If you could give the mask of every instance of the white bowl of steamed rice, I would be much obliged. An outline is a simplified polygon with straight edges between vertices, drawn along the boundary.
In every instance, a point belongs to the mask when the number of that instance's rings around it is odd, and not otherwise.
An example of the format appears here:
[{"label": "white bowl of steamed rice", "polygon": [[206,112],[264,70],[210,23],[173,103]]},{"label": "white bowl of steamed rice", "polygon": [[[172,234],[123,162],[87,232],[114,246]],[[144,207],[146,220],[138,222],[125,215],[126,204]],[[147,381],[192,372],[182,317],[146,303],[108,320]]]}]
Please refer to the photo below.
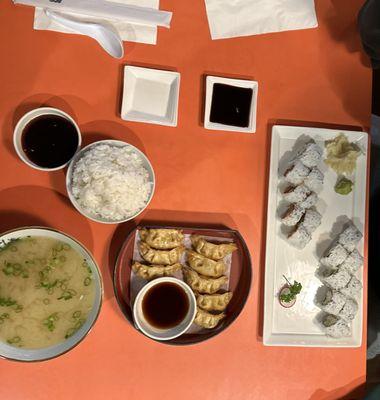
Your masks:
[{"label": "white bowl of steamed rice", "polygon": [[70,164],[66,178],[67,192],[72,203],[81,214],[94,221],[108,224],[125,222],[138,216],[148,205],[153,197],[155,186],[155,177],[153,168],[145,154],[135,147],[125,142],[114,140],[103,140],[90,144],[77,153]]}]

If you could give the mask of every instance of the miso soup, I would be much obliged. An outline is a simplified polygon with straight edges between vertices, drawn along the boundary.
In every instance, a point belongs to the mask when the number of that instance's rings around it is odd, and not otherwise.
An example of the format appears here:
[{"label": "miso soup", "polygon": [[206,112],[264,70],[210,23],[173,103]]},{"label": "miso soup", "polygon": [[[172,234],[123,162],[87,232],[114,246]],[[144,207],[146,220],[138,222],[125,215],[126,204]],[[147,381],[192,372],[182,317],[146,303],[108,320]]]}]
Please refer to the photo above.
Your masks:
[{"label": "miso soup", "polygon": [[93,306],[95,298],[95,290],[90,267],[80,254],[66,243],[50,238],[34,236],[30,236],[25,238],[14,240],[0,247],[0,340],[14,346],[30,349],[36,349],[55,345],[69,338],[84,324]]}]

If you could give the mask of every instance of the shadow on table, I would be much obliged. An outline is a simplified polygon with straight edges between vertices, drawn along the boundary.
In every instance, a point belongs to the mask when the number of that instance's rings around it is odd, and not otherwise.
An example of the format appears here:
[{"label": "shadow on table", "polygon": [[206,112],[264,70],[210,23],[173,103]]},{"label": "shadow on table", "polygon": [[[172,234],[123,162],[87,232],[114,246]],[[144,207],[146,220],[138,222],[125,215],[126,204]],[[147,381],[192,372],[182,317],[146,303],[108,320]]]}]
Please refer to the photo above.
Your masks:
[{"label": "shadow on table", "polygon": [[88,221],[77,212],[66,197],[56,191],[43,187],[29,185],[31,186],[17,186],[0,191],[0,229],[3,231],[20,227],[36,225],[51,227],[73,236],[86,246],[91,252],[93,249],[93,242],[92,233]]},{"label": "shadow on table", "polygon": [[[321,64],[324,65],[329,83],[341,100],[344,108],[348,114],[357,120],[363,120],[365,103],[360,103],[357,99],[366,99],[370,100],[370,87],[362,83],[369,82],[369,80],[357,79],[353,79],[352,73],[357,70],[357,65],[353,62],[348,65],[343,65],[339,60],[342,52],[337,46],[336,51],[329,53],[327,57],[320,57]],[[358,27],[357,19],[357,15],[364,2],[363,0],[351,0],[348,5],[347,0],[331,0],[330,13],[325,20],[330,37],[341,46],[344,52],[354,54],[360,64],[370,68],[370,60],[365,54],[362,48]],[[320,41],[320,47],[324,47],[324,42]],[[368,107],[368,118],[370,111]]]},{"label": "shadow on table", "polygon": [[357,387],[348,393],[344,386],[340,388],[330,391],[326,391],[322,389],[318,389],[308,400],[363,400],[366,393],[366,384],[363,384],[363,378],[360,378],[351,383],[357,383],[358,385]]}]

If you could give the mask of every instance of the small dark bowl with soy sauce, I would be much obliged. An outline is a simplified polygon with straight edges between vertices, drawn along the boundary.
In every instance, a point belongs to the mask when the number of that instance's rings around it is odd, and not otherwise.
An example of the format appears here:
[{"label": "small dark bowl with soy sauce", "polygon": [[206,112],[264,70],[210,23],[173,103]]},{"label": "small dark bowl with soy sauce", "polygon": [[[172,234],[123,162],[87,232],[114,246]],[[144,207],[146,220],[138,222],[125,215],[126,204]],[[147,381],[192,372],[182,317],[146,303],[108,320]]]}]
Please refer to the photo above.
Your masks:
[{"label": "small dark bowl with soy sauce", "polygon": [[33,168],[44,171],[55,171],[66,167],[70,162],[81,146],[81,135],[79,127],[73,118],[68,114],[59,109],[44,107],[32,110],[23,116],[16,125],[13,138],[15,150],[22,161]]}]

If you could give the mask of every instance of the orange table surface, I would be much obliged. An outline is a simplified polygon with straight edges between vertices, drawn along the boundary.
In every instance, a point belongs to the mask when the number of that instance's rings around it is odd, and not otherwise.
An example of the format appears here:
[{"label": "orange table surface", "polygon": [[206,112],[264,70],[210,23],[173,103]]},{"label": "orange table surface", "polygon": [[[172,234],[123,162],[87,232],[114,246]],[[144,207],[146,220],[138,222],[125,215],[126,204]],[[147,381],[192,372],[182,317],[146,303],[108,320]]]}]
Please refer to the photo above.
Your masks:
[{"label": "orange table surface", "polygon": [[[357,126],[369,126],[371,91],[370,72],[362,52],[356,28],[356,16],[362,0],[316,0],[319,28],[315,29],[216,41],[211,40],[203,1],[161,0],[161,8],[174,11],[171,30],[160,29],[157,46],[125,43],[126,55],[122,61],[112,59],[88,38],[51,32],[33,30],[33,12],[31,8],[12,5],[10,0],[0,2],[0,120],[2,145],[0,151],[0,230],[35,224],[55,227],[76,237],[92,251],[101,268],[105,287],[104,302],[99,319],[88,337],[74,350],[54,360],[34,364],[0,361],[0,400],[87,399],[233,399],[237,400],[258,399],[336,399],[365,382],[366,334],[364,329],[362,348],[347,349],[264,347],[262,341],[262,323],[267,184],[271,123],[287,120]],[[157,221],[223,224],[239,230],[247,242],[253,259],[253,283],[248,301],[241,315],[227,331],[209,341],[190,347],[172,347],[149,340],[132,328],[119,310],[113,293],[111,272],[116,253],[126,234],[138,221]],[[154,166],[157,178],[157,189],[149,208],[136,221],[118,226],[97,224],[86,219],[76,212],[66,197],[64,170],[50,174],[32,170],[18,159],[12,146],[12,133],[15,123],[24,112],[41,105],[57,107],[69,112],[80,124],[85,144],[104,137],[128,141],[145,152]],[[127,64],[175,70],[181,73],[178,128],[121,121],[120,114],[123,66]],[[255,79],[259,82],[257,132],[253,134],[207,131],[202,126],[204,74]]]}]

